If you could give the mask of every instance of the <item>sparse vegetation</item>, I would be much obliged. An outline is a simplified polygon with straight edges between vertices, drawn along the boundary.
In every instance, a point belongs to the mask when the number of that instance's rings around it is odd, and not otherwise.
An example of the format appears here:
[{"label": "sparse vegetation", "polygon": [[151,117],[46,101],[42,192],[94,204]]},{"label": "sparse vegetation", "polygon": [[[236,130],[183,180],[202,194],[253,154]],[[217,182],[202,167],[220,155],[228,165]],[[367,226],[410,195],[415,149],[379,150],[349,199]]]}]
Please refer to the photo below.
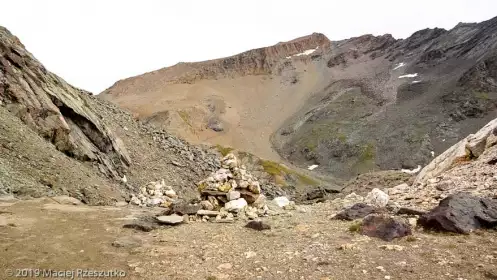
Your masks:
[{"label": "sparse vegetation", "polygon": [[488,93],[486,92],[475,91],[474,94],[474,95],[477,99],[484,100],[490,100],[490,97]]},{"label": "sparse vegetation", "polygon": [[351,224],[348,229],[351,232],[359,232],[361,228],[362,224],[362,221],[358,220],[360,221],[356,221]]},{"label": "sparse vegetation", "polygon": [[180,117],[191,130],[194,134],[195,132],[195,130],[192,123],[189,115],[186,111],[182,110],[180,110],[179,109],[178,114]]},{"label": "sparse vegetation", "polygon": [[406,241],[409,242],[413,242],[417,241],[417,238],[411,235],[410,235],[406,237]]},{"label": "sparse vegetation", "polygon": [[362,152],[360,156],[360,160],[364,162],[365,161],[374,160],[375,156],[375,147],[372,143],[368,143],[362,147]]},{"label": "sparse vegetation", "polygon": [[297,176],[299,183],[305,185],[310,185],[314,186],[319,185],[319,182],[305,175],[301,174],[282,165],[278,163],[272,161],[266,160],[261,160],[260,163],[263,168],[265,172],[271,175],[275,178],[276,183],[280,183],[282,185],[287,185],[283,178],[287,175],[293,175]]},{"label": "sparse vegetation", "polygon": [[225,147],[218,144],[216,145],[216,149],[220,152],[222,156],[226,156],[227,155],[234,150],[233,148],[229,147]]}]

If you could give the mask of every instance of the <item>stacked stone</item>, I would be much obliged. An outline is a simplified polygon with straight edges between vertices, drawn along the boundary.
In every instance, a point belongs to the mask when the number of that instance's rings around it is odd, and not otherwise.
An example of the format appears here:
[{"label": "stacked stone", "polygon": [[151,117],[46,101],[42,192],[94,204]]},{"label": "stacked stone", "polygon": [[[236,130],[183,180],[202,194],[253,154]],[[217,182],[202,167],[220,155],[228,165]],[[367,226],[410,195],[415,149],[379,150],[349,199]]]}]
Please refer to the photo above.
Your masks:
[{"label": "stacked stone", "polygon": [[202,200],[201,204],[203,209],[211,211],[216,210],[220,212],[216,218],[217,220],[234,217],[234,215],[239,216],[245,216],[250,219],[254,219],[267,214],[268,209],[265,196],[261,192],[260,182],[251,174],[247,171],[245,166],[241,165],[236,156],[230,153],[223,158],[221,162],[221,168],[213,173],[207,178],[198,183],[198,189],[201,195]]},{"label": "stacked stone", "polygon": [[167,208],[171,206],[175,201],[178,197],[176,193],[171,186],[167,186],[163,180],[149,183],[145,186],[141,187],[138,195],[132,195],[130,202],[131,204],[141,206],[148,206],[150,207],[159,206]]}]

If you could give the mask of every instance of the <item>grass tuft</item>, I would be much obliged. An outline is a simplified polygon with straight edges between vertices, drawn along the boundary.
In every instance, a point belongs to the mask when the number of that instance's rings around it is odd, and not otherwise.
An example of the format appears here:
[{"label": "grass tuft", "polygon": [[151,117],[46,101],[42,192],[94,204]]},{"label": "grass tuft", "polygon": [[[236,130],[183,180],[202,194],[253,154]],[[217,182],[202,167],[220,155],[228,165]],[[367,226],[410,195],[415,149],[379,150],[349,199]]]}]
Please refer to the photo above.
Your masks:
[{"label": "grass tuft", "polygon": [[356,221],[351,224],[348,229],[351,232],[359,232],[361,228],[362,224],[362,221],[358,220],[360,221]]},{"label": "grass tuft", "polygon": [[233,148],[229,147],[225,147],[218,144],[217,146],[216,144],[216,149],[223,155],[221,156],[225,156],[227,155],[234,150]]},{"label": "grass tuft", "polygon": [[315,186],[319,185],[319,182],[305,175],[301,174],[282,165],[276,162],[267,160],[261,160],[260,163],[263,168],[265,172],[271,175],[276,178],[276,182],[282,185],[286,185],[286,183],[283,183],[284,179],[283,178],[287,175],[296,175],[300,184],[307,185]]}]

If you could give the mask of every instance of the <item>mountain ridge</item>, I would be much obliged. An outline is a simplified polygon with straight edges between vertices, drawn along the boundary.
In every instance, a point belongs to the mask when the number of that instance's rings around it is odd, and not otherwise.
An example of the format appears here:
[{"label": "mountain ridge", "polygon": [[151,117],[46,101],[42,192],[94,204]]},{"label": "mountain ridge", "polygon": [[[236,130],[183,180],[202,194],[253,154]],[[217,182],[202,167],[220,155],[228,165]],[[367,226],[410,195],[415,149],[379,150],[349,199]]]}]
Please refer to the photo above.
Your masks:
[{"label": "mountain ridge", "polygon": [[[379,36],[365,35],[338,41],[330,41],[323,35],[314,35],[317,39],[285,54],[277,53],[270,59],[254,60],[262,63],[245,63],[242,57],[250,51],[238,55],[236,68],[241,71],[224,72],[223,59],[191,64],[192,70],[165,68],[153,73],[134,77],[103,92],[100,96],[136,113],[138,117],[164,127],[194,142],[220,144],[248,151],[265,158],[290,161],[302,167],[316,164],[322,166],[315,171],[346,178],[375,170],[410,168],[429,163],[432,153],[440,153],[494,117],[497,101],[494,67],[497,44],[497,17],[480,23],[461,23],[449,30],[438,28],[428,28],[417,31],[406,39],[396,39],[389,34]],[[265,53],[275,46],[257,49]]]}]

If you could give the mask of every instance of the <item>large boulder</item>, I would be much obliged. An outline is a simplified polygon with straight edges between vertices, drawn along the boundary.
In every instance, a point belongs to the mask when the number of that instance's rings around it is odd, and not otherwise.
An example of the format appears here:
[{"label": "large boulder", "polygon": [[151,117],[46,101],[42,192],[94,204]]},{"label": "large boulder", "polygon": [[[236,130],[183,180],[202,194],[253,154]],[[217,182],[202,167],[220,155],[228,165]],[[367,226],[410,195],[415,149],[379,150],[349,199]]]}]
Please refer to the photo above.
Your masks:
[{"label": "large boulder", "polygon": [[476,229],[483,228],[491,228],[497,226],[497,200],[493,199],[483,198],[473,196],[467,193],[460,193],[450,196],[442,200],[439,205],[429,212],[421,216],[418,223],[424,227],[436,230],[467,234]]},{"label": "large boulder", "polygon": [[395,217],[385,214],[372,214],[365,217],[362,223],[360,231],[362,235],[366,235],[372,237],[376,237],[381,239],[385,241],[391,241],[396,238],[400,238],[412,234],[411,226],[405,221]]}]

